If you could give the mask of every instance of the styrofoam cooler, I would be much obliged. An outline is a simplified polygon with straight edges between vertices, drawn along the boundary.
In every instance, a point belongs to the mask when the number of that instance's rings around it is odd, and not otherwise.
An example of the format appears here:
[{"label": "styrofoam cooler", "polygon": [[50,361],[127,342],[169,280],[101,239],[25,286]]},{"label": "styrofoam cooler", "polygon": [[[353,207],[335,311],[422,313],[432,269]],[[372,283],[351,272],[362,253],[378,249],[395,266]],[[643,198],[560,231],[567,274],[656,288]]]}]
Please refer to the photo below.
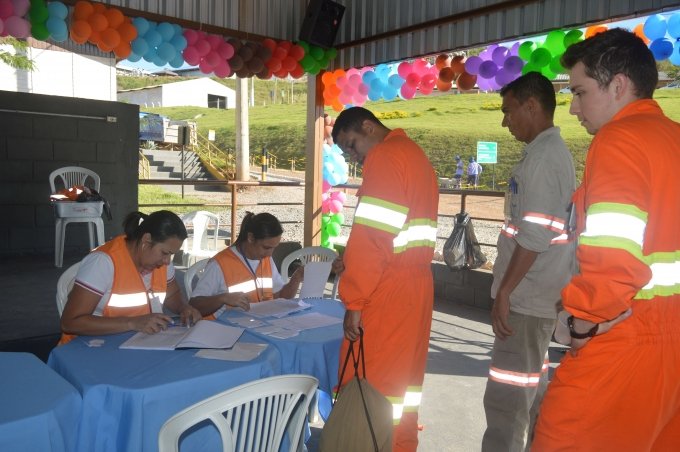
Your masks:
[{"label": "styrofoam cooler", "polygon": [[83,202],[71,201],[55,201],[51,203],[55,209],[55,215],[60,218],[87,217],[97,217],[102,215],[104,202],[102,201]]}]

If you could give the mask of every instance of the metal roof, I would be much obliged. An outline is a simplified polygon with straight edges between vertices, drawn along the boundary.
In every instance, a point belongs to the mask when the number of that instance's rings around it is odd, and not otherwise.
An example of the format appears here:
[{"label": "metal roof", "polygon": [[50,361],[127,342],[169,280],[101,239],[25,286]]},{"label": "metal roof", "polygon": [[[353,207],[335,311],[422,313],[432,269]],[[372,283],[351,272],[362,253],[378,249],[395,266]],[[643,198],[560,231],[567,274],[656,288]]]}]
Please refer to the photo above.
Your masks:
[{"label": "metal roof", "polygon": [[[650,14],[680,8],[680,1],[660,0],[417,0],[335,0],[346,7],[336,41],[339,57],[332,63],[337,67],[359,67],[443,52],[470,48],[545,33],[553,29],[575,27]],[[141,16],[158,21],[165,21],[230,37],[258,41],[268,36],[276,40],[297,40],[307,6],[308,0],[109,0],[102,3],[121,8],[124,14],[134,17]],[[64,0],[66,4],[73,5],[77,0]]]}]

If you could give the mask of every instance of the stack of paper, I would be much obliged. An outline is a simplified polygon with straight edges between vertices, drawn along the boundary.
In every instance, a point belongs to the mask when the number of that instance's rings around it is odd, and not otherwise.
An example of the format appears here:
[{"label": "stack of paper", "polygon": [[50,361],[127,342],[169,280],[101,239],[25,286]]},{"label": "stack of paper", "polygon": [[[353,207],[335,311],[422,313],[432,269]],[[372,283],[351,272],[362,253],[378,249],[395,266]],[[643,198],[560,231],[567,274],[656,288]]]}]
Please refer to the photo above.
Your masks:
[{"label": "stack of paper", "polygon": [[221,324],[214,321],[201,320],[191,327],[174,326],[155,334],[149,334],[138,332],[118,347],[124,349],[169,350],[184,348],[226,349],[232,347],[243,333],[244,329]]}]

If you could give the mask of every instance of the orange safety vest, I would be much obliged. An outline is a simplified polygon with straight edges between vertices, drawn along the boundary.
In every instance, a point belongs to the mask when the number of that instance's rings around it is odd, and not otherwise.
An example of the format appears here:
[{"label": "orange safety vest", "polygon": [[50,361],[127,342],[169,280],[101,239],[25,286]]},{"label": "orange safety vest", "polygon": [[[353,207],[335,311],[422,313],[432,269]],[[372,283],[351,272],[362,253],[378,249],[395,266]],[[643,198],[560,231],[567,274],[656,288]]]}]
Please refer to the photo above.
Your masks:
[{"label": "orange safety vest", "polygon": [[[106,253],[111,257],[114,268],[114,273],[111,294],[101,316],[108,317],[131,317],[145,315],[151,313],[149,302],[149,297],[157,296],[162,305],[165,299],[167,290],[167,267],[163,266],[154,270],[152,274],[150,292],[149,294],[136,267],[127,249],[125,238],[122,234],[94,250]],[[63,333],[59,345],[67,343],[77,336]]]},{"label": "orange safety vest", "polygon": [[253,269],[255,273],[243,262],[232,246],[215,255],[213,258],[219,265],[222,271],[229,293],[237,293],[241,292],[246,294],[252,303],[271,300],[273,299],[273,284],[271,262],[269,258],[262,259],[258,267]]}]

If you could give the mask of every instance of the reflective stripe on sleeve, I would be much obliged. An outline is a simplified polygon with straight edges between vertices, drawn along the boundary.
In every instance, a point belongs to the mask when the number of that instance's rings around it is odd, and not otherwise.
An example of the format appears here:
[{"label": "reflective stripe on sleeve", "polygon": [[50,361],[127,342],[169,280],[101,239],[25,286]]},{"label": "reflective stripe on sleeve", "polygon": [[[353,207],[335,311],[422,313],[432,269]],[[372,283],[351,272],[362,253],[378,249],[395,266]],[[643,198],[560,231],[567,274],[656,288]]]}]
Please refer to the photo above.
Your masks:
[{"label": "reflective stripe on sleeve", "polygon": [[521,220],[528,222],[536,224],[547,228],[555,232],[560,233],[564,232],[565,228],[565,224],[563,219],[553,216],[532,212],[526,212]]},{"label": "reflective stripe on sleeve", "polygon": [[[147,294],[144,292],[137,292],[139,293],[125,294],[111,294],[108,304],[108,306],[116,308],[123,308],[143,306],[148,304]],[[165,299],[166,292],[156,293],[155,294],[161,302]]]},{"label": "reflective stripe on sleeve", "polygon": [[427,219],[415,219],[406,224],[403,230],[394,238],[393,242],[394,252],[399,253],[414,247],[430,247],[434,248],[436,243],[437,226],[437,222]]},{"label": "reflective stripe on sleeve", "polygon": [[[501,228],[501,234],[507,237],[514,238],[518,234],[519,230],[515,225],[511,224],[504,224]],[[571,239],[567,233],[565,232],[557,236],[550,240],[550,245],[570,243]]]},{"label": "reflective stripe on sleeve", "polygon": [[403,229],[409,209],[407,207],[376,198],[367,196],[362,196],[355,212],[354,221],[355,224],[361,224],[391,233],[396,235]]},{"label": "reflective stripe on sleeve", "polygon": [[649,300],[657,296],[670,296],[680,294],[680,251],[674,252],[665,252],[653,253],[645,257],[649,264],[652,274],[650,281],[636,294],[635,299]]},{"label": "reflective stripe on sleeve", "polygon": [[647,217],[647,213],[632,205],[616,203],[597,203],[592,205],[587,209],[586,218],[586,227],[580,237],[610,237],[630,240],[641,248],[644,246],[644,235],[646,227]]}]

